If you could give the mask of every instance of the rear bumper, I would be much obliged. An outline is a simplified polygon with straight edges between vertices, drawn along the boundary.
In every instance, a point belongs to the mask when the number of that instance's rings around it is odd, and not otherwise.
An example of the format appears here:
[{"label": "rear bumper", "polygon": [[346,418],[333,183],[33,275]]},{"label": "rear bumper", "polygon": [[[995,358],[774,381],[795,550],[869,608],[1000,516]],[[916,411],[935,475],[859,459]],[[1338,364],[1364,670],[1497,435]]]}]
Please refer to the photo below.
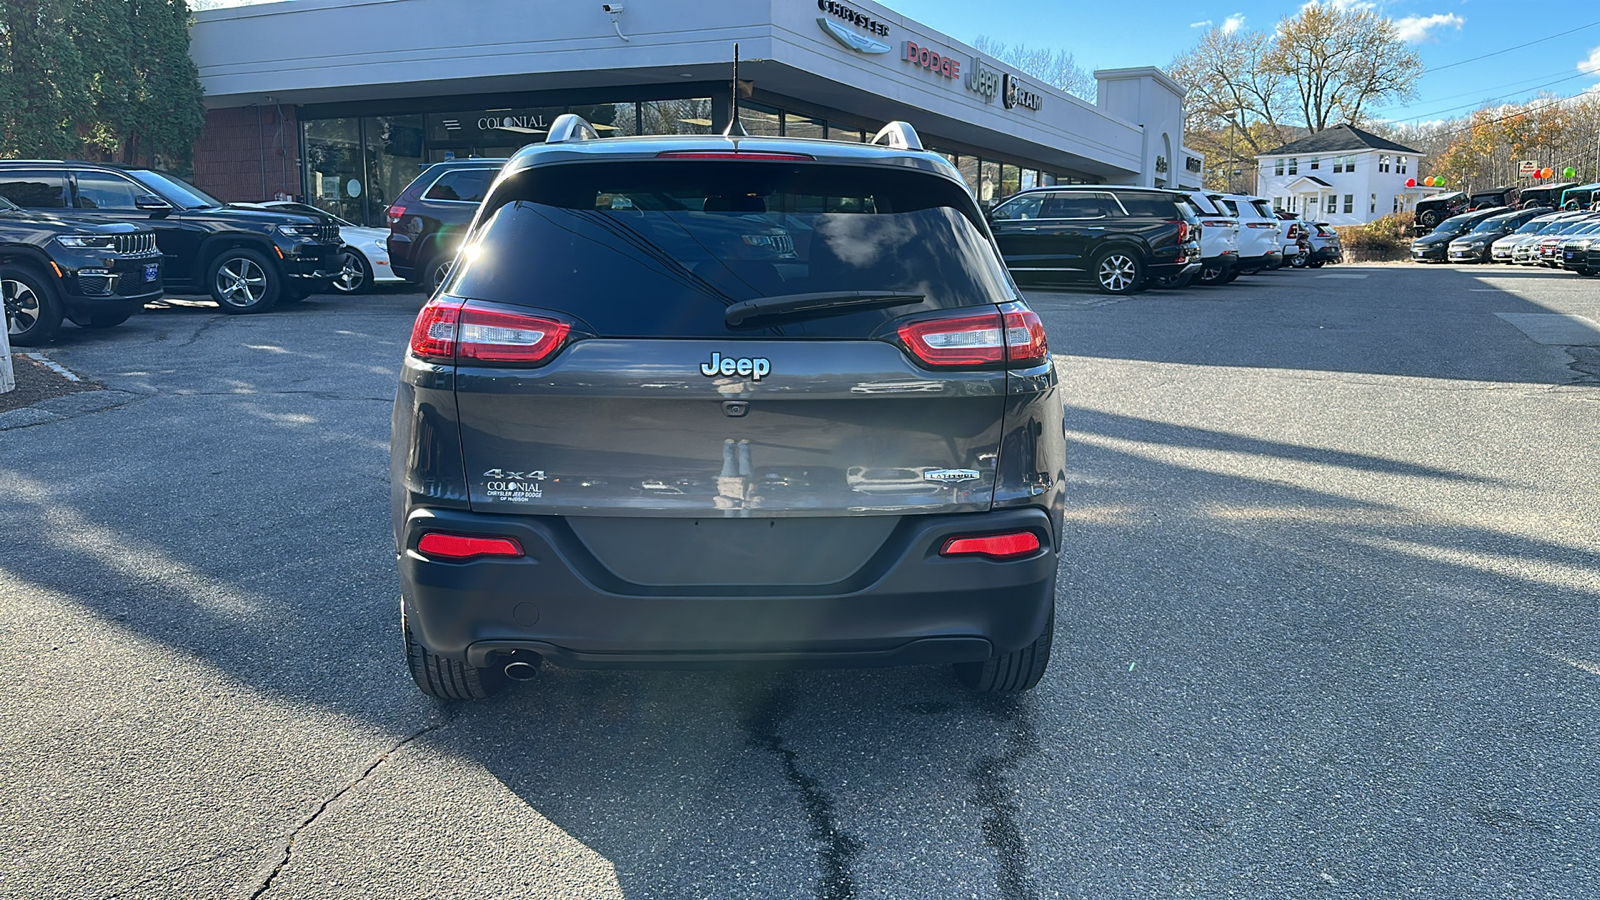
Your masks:
[{"label": "rear bumper", "polygon": [[[529,650],[565,666],[602,668],[718,666],[732,664],[843,667],[979,661],[1026,646],[1041,634],[1053,606],[1057,559],[1047,513],[1033,508],[974,514],[905,517],[866,564],[843,581],[823,586],[761,585],[655,587],[624,581],[601,565],[559,516],[496,516],[452,510],[416,509],[406,520],[399,566],[409,625],[430,651],[488,666],[497,654]],[[524,557],[448,562],[426,559],[414,549],[428,530],[511,537],[525,549]],[[937,550],[952,536],[1035,529],[1044,547],[1018,561],[940,557]]]}]

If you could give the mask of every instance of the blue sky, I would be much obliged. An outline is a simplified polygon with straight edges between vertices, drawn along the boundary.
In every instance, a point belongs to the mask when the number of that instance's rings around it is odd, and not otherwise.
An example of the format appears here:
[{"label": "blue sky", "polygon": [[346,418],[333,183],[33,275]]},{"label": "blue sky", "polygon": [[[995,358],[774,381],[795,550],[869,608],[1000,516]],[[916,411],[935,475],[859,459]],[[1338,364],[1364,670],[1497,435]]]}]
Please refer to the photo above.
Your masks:
[{"label": "blue sky", "polygon": [[[1600,86],[1600,3],[1595,0],[1540,0],[1531,4],[1499,0],[1323,0],[1369,6],[1397,23],[1431,71],[1421,78],[1417,100],[1376,112],[1377,117],[1398,120],[1430,120],[1464,115],[1484,101],[1515,102],[1545,90],[1567,95]],[[1175,55],[1192,47],[1208,21],[1220,26],[1230,22],[1270,32],[1281,17],[1296,13],[1304,1],[1232,0],[1180,4],[1150,0],[1041,4],[1033,0],[882,0],[892,9],[965,42],[981,34],[1008,42],[1067,49],[1085,69],[1151,65],[1165,66]],[[1547,37],[1540,43],[1459,65],[1452,64]],[[1568,35],[1551,36],[1588,25]],[[1062,12],[1039,13],[1053,7]]]}]

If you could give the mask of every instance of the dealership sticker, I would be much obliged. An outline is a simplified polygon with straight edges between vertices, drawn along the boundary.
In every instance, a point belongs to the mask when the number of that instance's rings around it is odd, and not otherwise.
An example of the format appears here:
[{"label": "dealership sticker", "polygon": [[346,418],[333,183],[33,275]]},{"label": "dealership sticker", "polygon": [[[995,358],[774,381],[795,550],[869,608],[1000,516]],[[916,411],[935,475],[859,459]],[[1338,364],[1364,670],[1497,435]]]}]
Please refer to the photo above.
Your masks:
[{"label": "dealership sticker", "polygon": [[543,470],[513,470],[498,468],[493,468],[483,473],[485,479],[485,494],[488,499],[508,502],[525,503],[542,498],[542,483],[547,477]]}]

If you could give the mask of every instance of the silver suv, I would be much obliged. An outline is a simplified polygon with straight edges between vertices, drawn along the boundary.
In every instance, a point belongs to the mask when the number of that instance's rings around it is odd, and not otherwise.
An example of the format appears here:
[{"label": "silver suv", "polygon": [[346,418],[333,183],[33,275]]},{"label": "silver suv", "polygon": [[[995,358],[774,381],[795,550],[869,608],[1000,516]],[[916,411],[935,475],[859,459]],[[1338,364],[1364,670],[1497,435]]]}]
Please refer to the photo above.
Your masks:
[{"label": "silver suv", "polygon": [[947,663],[977,691],[1028,690],[1043,675],[1051,647],[1065,482],[1063,408],[1042,325],[1009,279],[985,222],[957,171],[898,122],[869,144],[725,136],[598,138],[581,118],[562,116],[545,144],[525,148],[506,163],[473,221],[456,268],[415,322],[394,408],[392,447],[393,526],[401,579],[404,646],[418,687],[437,698],[478,698],[535,674],[542,661],[577,667],[749,665],[846,666]]}]

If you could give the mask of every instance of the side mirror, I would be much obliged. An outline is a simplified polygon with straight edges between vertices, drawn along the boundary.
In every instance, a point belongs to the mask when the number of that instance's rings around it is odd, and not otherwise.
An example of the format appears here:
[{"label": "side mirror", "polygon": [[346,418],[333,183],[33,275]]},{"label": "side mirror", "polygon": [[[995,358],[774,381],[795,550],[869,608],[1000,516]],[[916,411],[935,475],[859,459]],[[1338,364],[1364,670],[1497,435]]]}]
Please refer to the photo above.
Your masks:
[{"label": "side mirror", "polygon": [[135,206],[139,209],[154,212],[173,210],[172,205],[155,194],[145,194],[135,197]]}]

